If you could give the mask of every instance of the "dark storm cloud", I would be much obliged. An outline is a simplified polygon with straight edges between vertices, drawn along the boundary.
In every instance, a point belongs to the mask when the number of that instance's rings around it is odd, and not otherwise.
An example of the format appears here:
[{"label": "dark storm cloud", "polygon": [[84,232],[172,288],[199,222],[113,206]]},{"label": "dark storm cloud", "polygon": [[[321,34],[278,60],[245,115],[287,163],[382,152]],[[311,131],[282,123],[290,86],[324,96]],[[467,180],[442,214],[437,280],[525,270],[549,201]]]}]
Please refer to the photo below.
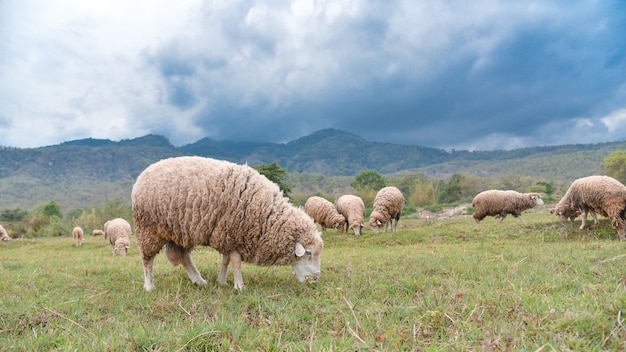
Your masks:
[{"label": "dark storm cloud", "polygon": [[[150,7],[151,11],[116,11],[119,5],[86,7],[76,14],[59,2],[42,8],[12,3],[3,7],[8,12],[32,14],[33,18],[9,16],[0,34],[19,33],[21,40],[0,42],[0,49],[10,54],[0,59],[0,114],[13,122],[0,128],[5,135],[18,136],[17,130],[31,126],[50,127],[38,135],[64,140],[91,131],[93,137],[126,138],[161,130],[176,145],[189,143],[206,136],[218,139],[286,142],[324,128],[339,128],[375,141],[464,149],[493,149],[555,144],[599,142],[626,138],[626,41],[626,3],[619,1],[546,1],[461,3],[448,1],[314,1],[267,2],[234,0],[227,2],[202,2],[175,6],[168,2],[137,2],[136,8]],[[19,122],[36,115],[38,123]],[[64,123],[62,116],[72,116],[73,124]],[[16,137],[12,144],[25,139]]]}]

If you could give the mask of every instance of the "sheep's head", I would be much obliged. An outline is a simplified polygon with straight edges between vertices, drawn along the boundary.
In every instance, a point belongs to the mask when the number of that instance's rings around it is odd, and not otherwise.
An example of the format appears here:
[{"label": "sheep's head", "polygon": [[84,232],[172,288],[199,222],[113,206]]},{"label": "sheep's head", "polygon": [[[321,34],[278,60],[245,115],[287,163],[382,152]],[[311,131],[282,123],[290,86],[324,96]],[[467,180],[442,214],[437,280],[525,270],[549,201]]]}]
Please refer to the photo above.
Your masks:
[{"label": "sheep's head", "polygon": [[344,216],[339,214],[333,218],[333,228],[337,229],[338,228],[344,224],[345,222],[346,221]]},{"label": "sheep's head", "polygon": [[379,228],[387,222],[383,221],[383,217],[381,213],[377,211],[373,211],[370,216],[369,224],[372,228],[375,233],[379,233]]},{"label": "sheep's head", "polygon": [[544,203],[542,199],[541,200],[541,195],[537,193],[530,193],[529,195],[530,199],[534,202],[535,205],[544,205]]},{"label": "sheep's head", "polygon": [[130,248],[130,244],[129,242],[122,239],[118,239],[115,243],[114,250],[115,252],[119,252],[121,256],[125,256]]},{"label": "sheep's head", "polygon": [[296,243],[294,249],[294,254],[298,259],[292,264],[292,268],[300,283],[305,283],[308,277],[311,277],[313,283],[318,281],[321,270],[321,254],[323,247],[323,241],[319,232],[316,232],[314,240],[310,243],[305,245],[299,242]]}]

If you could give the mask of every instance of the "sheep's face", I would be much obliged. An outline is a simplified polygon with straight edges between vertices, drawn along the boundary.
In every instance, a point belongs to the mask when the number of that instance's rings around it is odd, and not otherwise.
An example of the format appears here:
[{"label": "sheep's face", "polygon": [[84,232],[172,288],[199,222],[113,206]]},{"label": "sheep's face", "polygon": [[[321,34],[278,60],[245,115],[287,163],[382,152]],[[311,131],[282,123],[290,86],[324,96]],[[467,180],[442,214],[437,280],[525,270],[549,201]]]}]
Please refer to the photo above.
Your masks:
[{"label": "sheep's face", "polygon": [[534,201],[535,205],[544,205],[544,203],[539,194],[531,194],[530,198]]},{"label": "sheep's face", "polygon": [[118,243],[115,244],[115,250],[117,253],[118,251],[121,256],[125,256],[126,255],[128,250],[131,247],[127,244],[118,242]]},{"label": "sheep's face", "polygon": [[295,256],[299,259],[291,265],[300,283],[306,282],[308,277],[312,278],[312,282],[317,282],[321,271],[321,252],[323,247],[323,243],[318,233],[319,242],[306,248],[298,242],[295,247]]}]

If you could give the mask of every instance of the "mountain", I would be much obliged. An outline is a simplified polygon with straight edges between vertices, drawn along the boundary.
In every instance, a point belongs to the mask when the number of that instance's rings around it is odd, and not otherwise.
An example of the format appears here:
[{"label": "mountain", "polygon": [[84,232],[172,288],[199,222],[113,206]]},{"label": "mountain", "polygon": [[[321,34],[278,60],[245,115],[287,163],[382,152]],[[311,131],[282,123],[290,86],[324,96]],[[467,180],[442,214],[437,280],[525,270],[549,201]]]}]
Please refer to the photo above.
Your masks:
[{"label": "mountain", "polygon": [[[518,175],[540,181],[571,182],[574,178],[601,173],[600,162],[614,150],[626,150],[626,141],[619,142],[525,148],[507,151],[453,151],[421,146],[371,142],[351,133],[334,129],[325,129],[286,143],[239,142],[221,141],[205,138],[191,144],[175,147],[164,136],[152,135],[118,141],[90,138],[65,142],[58,145],[26,149],[7,147],[0,148],[0,209],[29,209],[34,205],[55,200],[66,210],[97,205],[120,198],[129,200],[132,185],[140,172],[152,163],[164,158],[186,155],[196,155],[221,159],[252,166],[276,162],[293,174],[317,174],[335,177],[350,178],[365,169],[373,169],[384,175],[401,176],[408,172],[425,174],[433,178],[446,179],[455,173],[464,173],[486,178]],[[307,185],[308,190],[315,185]]]}]

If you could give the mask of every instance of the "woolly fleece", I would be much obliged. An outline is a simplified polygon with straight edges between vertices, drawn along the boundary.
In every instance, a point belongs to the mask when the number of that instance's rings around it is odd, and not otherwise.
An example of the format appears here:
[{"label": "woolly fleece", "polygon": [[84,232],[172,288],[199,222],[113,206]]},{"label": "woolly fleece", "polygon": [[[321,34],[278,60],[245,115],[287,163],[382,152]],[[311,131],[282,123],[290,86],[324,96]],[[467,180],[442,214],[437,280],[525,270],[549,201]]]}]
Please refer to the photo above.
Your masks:
[{"label": "woolly fleece", "polygon": [[290,204],[276,185],[251,167],[214,159],[198,157],[178,157],[162,160],[150,166],[140,174],[132,189],[132,205],[137,241],[144,263],[144,290],[149,291],[155,288],[152,283],[152,260],[164,245],[168,244],[167,256],[174,265],[182,262],[193,282],[197,284],[205,284],[190,258],[189,251],[199,245],[210,246],[223,255],[223,265],[218,279],[218,283],[225,283],[226,270],[229,260],[233,260],[235,275],[235,288],[243,289],[243,282],[237,282],[237,260],[264,266],[291,264],[302,283],[308,275],[313,275],[315,280],[319,274],[320,255],[323,248],[323,241],[312,219],[303,211]]},{"label": "woolly fleece", "polygon": [[345,224],[342,231],[346,232],[350,229],[354,230],[355,235],[360,235],[362,227],[364,226],[365,208],[363,200],[359,197],[355,195],[342,195],[336,202],[337,211],[345,217]]},{"label": "woolly fleece", "polygon": [[339,228],[340,224],[342,227],[345,221],[346,221],[344,216],[338,212],[334,205],[330,201],[318,196],[314,196],[309,198],[308,198],[304,206],[304,211],[313,218],[314,222],[320,224],[322,228],[322,233],[326,232],[326,228]]},{"label": "woolly fleece", "polygon": [[398,188],[393,186],[387,186],[378,191],[373,203],[373,210],[370,216],[369,224],[376,234],[381,226],[385,224],[385,231],[388,230],[389,225],[391,225],[392,231],[396,231],[398,222],[399,222],[404,204],[404,196]]}]

